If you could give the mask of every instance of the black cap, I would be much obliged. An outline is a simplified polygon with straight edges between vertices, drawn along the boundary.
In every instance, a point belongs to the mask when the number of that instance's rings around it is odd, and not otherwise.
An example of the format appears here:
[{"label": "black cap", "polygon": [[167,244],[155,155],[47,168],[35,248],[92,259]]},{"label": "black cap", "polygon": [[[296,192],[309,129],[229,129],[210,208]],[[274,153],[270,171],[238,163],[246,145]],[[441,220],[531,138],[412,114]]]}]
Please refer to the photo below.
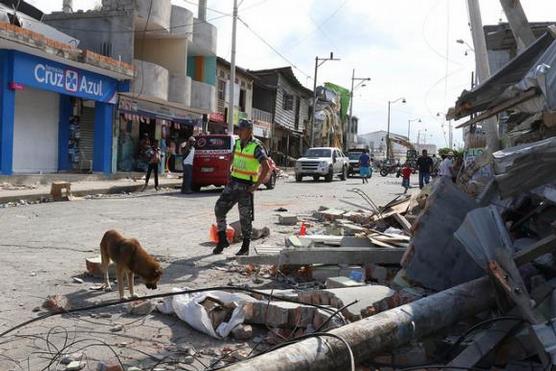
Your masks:
[{"label": "black cap", "polygon": [[250,120],[242,119],[239,122],[239,129],[248,129],[252,130],[253,128],[253,124]]}]

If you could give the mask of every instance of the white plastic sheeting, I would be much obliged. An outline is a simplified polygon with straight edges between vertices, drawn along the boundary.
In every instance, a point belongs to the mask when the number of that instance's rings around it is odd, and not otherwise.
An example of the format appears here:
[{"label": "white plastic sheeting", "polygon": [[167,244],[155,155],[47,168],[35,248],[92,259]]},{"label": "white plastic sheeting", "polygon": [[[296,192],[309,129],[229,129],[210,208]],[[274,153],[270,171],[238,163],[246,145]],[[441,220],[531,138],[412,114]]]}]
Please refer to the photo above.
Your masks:
[{"label": "white plastic sheeting", "polygon": [[[182,320],[197,330],[218,339],[227,337],[232,330],[238,325],[244,323],[245,315],[243,308],[243,303],[257,300],[247,295],[239,293],[230,293],[222,291],[208,291],[197,293],[176,295],[171,297],[164,298],[163,302],[158,304],[157,308],[161,313],[168,314],[174,313]],[[233,303],[237,305],[228,321],[223,322],[215,329],[204,306],[200,304],[208,297],[218,300],[226,304]],[[188,290],[187,288],[172,288],[173,292]]]}]

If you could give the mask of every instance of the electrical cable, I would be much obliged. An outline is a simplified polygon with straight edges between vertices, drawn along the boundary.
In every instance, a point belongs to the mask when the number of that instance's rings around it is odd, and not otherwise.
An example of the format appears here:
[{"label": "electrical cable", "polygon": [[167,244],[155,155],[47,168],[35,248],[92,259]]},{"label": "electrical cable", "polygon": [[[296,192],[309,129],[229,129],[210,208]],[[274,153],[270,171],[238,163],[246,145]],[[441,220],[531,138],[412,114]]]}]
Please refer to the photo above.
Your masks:
[{"label": "electrical cable", "polygon": [[321,331],[332,319],[332,318],[340,313],[344,310],[353,305],[359,302],[357,299],[352,302],[343,306],[330,315],[325,322],[322,323],[316,330],[316,332],[321,332]]},{"label": "electrical cable", "polygon": [[276,54],[280,57],[295,69],[301,73],[304,77],[310,78],[311,76],[306,73],[298,67],[292,62],[273,46],[261,36],[256,32],[242,19],[238,16],[238,20],[256,37],[268,47]]},{"label": "electrical cable", "polygon": [[144,55],[145,44],[146,38],[146,34],[148,27],[152,11],[152,7],[154,0],[150,0],[149,10],[148,11],[146,20],[143,32],[143,35],[141,45],[141,53],[140,51],[141,57],[141,87],[138,95],[136,96],[141,96],[143,92],[144,84],[144,73],[145,75],[144,66],[144,59],[143,61]]},{"label": "electrical cable", "polygon": [[[265,297],[270,297],[268,293],[263,292],[243,287],[223,286],[185,290],[174,292],[150,295],[137,298],[130,298],[122,300],[111,301],[88,306],[68,309],[39,316],[23,322],[11,328],[0,333],[0,338],[18,329],[26,326],[32,323],[46,319],[55,316],[64,314],[88,311],[131,302],[142,300],[164,298],[178,295],[220,290],[223,291],[232,291],[245,292],[259,295]],[[312,306],[326,311],[330,313],[334,312],[334,310],[327,306],[315,304],[305,303],[290,298],[273,295],[273,297],[280,300],[298,304],[302,304]]]}]

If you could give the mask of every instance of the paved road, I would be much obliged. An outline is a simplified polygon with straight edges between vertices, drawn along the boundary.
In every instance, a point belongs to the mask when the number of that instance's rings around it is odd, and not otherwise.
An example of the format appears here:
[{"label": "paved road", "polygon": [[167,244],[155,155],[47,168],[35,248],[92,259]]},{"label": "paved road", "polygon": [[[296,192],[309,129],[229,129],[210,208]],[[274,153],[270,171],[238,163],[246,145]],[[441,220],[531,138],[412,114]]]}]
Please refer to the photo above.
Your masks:
[{"label": "paved road", "polygon": [[[85,258],[97,255],[99,242],[105,230],[114,228],[139,239],[150,253],[159,256],[166,268],[158,293],[173,287],[201,287],[222,284],[252,284],[250,278],[213,268],[240,249],[237,244],[218,257],[211,255],[212,247],[207,244],[209,227],[213,221],[213,208],[219,191],[209,190],[188,197],[173,192],[159,193],[152,192],[87,200],[42,204],[0,209],[1,260],[2,266],[0,273],[2,299],[0,303],[0,332],[19,322],[37,316],[31,309],[40,306],[45,296],[59,293],[67,295],[76,307],[118,297],[116,293],[97,293],[87,288],[101,281],[88,277],[83,284],[74,283],[71,277],[84,274]],[[282,207],[294,213],[310,213],[321,205],[353,209],[339,200],[344,199],[364,206],[359,197],[347,191],[355,187],[365,189],[378,205],[385,204],[402,191],[400,180],[394,177],[373,177],[368,184],[362,185],[359,179],[337,180],[331,183],[307,181],[296,184],[291,177],[279,180],[275,190],[261,190],[256,193],[256,227],[270,226],[271,237],[255,244],[281,244],[285,235],[291,232],[291,228],[278,226],[275,209]],[[175,319],[162,321],[154,317],[148,317],[146,325],[127,329],[125,334],[151,339],[151,347],[154,331],[157,335],[156,341],[164,343],[184,341],[182,336],[197,347],[219,344],[181,325],[178,332],[174,327]],[[25,329],[22,333],[45,332],[55,324],[65,326],[83,326],[82,321],[61,318],[45,321]],[[0,344],[0,355],[5,350],[19,360],[37,346],[30,343],[23,346],[18,342]],[[121,320],[121,308],[114,311],[114,318],[104,321],[103,330]],[[0,359],[0,370],[9,369],[14,364]],[[238,219],[236,208],[231,214],[230,222]],[[139,284],[139,294],[147,294],[147,289]],[[126,354],[130,358],[137,358],[138,354]],[[88,331],[97,326],[88,323]],[[38,362],[36,354],[31,360]]]}]

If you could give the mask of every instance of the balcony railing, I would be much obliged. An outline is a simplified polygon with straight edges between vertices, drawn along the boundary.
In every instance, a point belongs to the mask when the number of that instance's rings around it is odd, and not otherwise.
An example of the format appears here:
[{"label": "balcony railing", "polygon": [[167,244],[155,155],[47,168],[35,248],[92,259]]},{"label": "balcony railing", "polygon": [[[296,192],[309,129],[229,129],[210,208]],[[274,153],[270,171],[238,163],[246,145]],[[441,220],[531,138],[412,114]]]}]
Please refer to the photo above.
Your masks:
[{"label": "balcony railing", "polygon": [[252,110],[252,116],[253,120],[257,120],[262,121],[269,123],[272,123],[272,113],[254,108]]}]

